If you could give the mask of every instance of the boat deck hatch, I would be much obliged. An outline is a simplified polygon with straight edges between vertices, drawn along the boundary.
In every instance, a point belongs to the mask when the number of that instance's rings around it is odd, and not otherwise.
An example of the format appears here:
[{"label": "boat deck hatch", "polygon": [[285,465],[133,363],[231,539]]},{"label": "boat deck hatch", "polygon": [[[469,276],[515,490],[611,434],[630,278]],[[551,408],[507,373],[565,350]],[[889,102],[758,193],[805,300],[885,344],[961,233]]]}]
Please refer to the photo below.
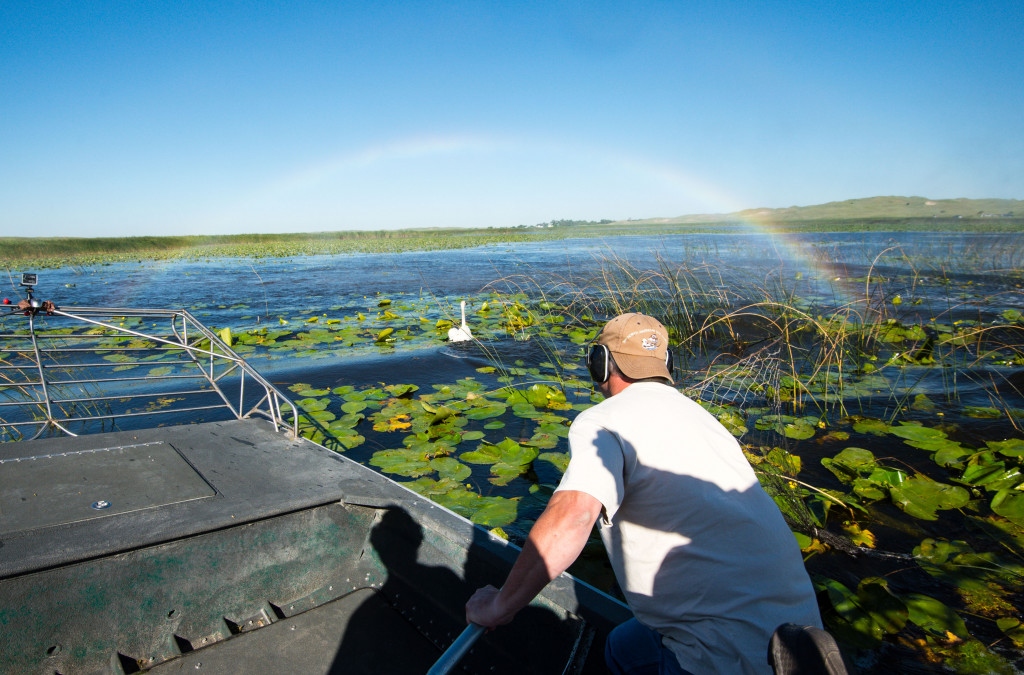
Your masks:
[{"label": "boat deck hatch", "polygon": [[215,496],[216,492],[173,446],[163,442],[151,442],[114,447],[103,447],[59,453],[0,459],[0,534],[64,524]]}]

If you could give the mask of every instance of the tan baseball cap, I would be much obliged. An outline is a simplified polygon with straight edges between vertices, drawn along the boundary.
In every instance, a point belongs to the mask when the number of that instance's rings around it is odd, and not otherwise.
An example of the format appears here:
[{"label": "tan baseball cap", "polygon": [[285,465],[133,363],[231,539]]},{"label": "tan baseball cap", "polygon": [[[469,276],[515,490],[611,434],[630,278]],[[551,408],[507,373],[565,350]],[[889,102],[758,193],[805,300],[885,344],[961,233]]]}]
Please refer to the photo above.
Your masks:
[{"label": "tan baseball cap", "polygon": [[632,379],[641,379],[653,377],[661,377],[673,382],[667,366],[668,342],[667,330],[660,322],[652,317],[638,313],[630,313],[617,316],[609,321],[602,330],[598,338],[598,343],[605,345],[613,355],[616,364],[623,374]]}]

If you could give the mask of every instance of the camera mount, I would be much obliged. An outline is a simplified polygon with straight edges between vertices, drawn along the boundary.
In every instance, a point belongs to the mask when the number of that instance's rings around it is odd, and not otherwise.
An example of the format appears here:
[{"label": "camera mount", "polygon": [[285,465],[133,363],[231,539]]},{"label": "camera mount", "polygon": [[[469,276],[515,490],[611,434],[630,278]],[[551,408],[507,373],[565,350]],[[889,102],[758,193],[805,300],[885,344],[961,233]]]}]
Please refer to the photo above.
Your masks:
[{"label": "camera mount", "polygon": [[[57,307],[50,301],[41,301],[33,296],[34,286],[38,284],[38,275],[35,273],[23,273],[21,279],[19,286],[25,289],[27,297],[16,305],[12,312],[23,312],[27,315],[33,315],[38,314],[41,309],[48,314],[52,314]],[[10,304],[10,300],[4,299],[4,305]]]}]

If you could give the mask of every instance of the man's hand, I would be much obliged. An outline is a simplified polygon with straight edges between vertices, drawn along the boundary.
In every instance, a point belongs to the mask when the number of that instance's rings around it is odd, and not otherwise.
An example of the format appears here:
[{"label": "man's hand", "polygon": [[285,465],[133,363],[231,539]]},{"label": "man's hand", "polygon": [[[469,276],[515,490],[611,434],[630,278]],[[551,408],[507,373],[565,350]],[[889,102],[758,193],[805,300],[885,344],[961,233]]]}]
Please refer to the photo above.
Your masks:
[{"label": "man's hand", "polygon": [[490,629],[509,623],[515,615],[504,610],[501,605],[500,592],[495,586],[488,585],[477,590],[466,604],[466,617],[467,623],[476,623]]},{"label": "man's hand", "polygon": [[485,626],[490,629],[507,623],[541,591],[546,584],[566,569],[577,557],[582,550],[601,511],[602,505],[595,497],[581,491],[559,491],[554,493],[547,506],[533,527],[505,583],[500,591],[492,586],[481,588],[471,597],[466,606],[467,621]]}]

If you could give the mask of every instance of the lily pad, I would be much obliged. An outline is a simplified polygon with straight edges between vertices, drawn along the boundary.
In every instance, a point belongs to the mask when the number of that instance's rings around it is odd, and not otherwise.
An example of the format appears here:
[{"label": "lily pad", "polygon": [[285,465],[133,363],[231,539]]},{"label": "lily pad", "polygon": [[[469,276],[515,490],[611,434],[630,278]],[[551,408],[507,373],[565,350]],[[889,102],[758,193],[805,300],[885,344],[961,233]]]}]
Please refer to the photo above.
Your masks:
[{"label": "lily pad", "polygon": [[1024,457],[1024,439],[1014,438],[1003,441],[988,441],[986,444],[989,448],[1006,456],[1013,457]]},{"label": "lily pad", "polygon": [[312,398],[307,398],[295,402],[299,406],[305,411],[309,412],[313,412],[326,409],[329,403],[328,398],[320,398],[316,399]]},{"label": "lily pad", "polygon": [[1003,411],[995,408],[989,407],[966,406],[963,410],[963,414],[973,418],[992,419],[996,419],[1001,417],[1004,415]]},{"label": "lily pad", "polygon": [[359,434],[353,433],[349,434],[339,435],[335,435],[334,439],[346,449],[351,449],[363,444],[366,438]]},{"label": "lily pad", "polygon": [[[466,488],[460,481],[456,481],[449,478],[443,478],[439,480],[424,477],[402,484],[406,487],[413,490],[418,493],[431,499],[437,501],[436,497],[447,494],[454,491],[467,492]],[[469,494],[479,496],[474,493]]]},{"label": "lily pad", "polygon": [[988,452],[981,452],[972,456],[959,480],[969,485],[982,486],[988,490],[994,492],[1009,488],[1015,488],[1024,482],[1024,477],[1017,466],[1007,467],[1005,461],[999,461],[994,453]]},{"label": "lily pad", "polygon": [[922,442],[928,443],[946,439],[946,434],[942,431],[938,429],[927,427],[918,424],[902,423],[899,426],[889,426],[889,433],[903,439],[911,445]]},{"label": "lily pad", "polygon": [[935,403],[929,399],[924,393],[916,395],[911,406],[914,410],[928,411],[932,411],[936,409]]},{"label": "lily pad", "polygon": [[908,620],[909,612],[905,604],[890,592],[886,581],[875,576],[861,580],[856,592],[852,592],[844,585],[836,580],[826,579],[818,580],[816,584],[823,587],[835,612],[831,629],[842,641],[852,645],[868,648],[875,646],[887,635],[900,632]]},{"label": "lily pad", "polygon": [[890,494],[892,501],[910,515],[926,520],[937,520],[936,511],[963,507],[968,503],[970,496],[967,490],[961,487],[944,484],[933,480],[922,475],[917,475],[892,488]]},{"label": "lily pad", "polygon": [[909,611],[909,620],[920,628],[933,635],[946,638],[950,634],[966,640],[970,635],[963,620],[954,610],[935,599],[921,594],[912,593],[900,596]]},{"label": "lily pad", "polygon": [[489,527],[500,527],[514,522],[517,516],[518,498],[506,498],[498,496],[484,497],[467,489],[463,484],[448,477],[435,480],[425,477],[421,477],[404,485],[465,517],[470,518],[474,523]]},{"label": "lily pad", "polygon": [[304,397],[313,397],[313,398],[326,396],[328,394],[332,392],[327,389],[317,389],[309,388],[304,385],[299,385],[300,388],[296,390],[296,395]]},{"label": "lily pad", "polygon": [[460,459],[466,462],[484,464],[491,464],[492,483],[499,485],[505,485],[526,470],[530,464],[539,454],[536,448],[520,444],[511,439],[507,438],[498,444],[482,443],[476,451],[465,452],[460,455]]},{"label": "lily pad", "polygon": [[559,437],[553,434],[544,432],[537,432],[529,439],[522,442],[522,445],[527,445],[535,448],[544,449],[550,449],[556,447],[559,441]]},{"label": "lily pad", "polygon": [[997,627],[1019,647],[1024,646],[1024,625],[1017,617],[1002,617],[996,621]]},{"label": "lily pad", "polygon": [[754,426],[758,429],[772,429],[777,433],[795,440],[804,440],[814,437],[818,419],[805,417],[799,418],[787,415],[765,415],[758,419]]},{"label": "lily pad", "polygon": [[393,385],[388,385],[383,388],[392,397],[398,398],[406,396],[418,390],[419,386],[408,384],[397,384]]},{"label": "lily pad", "polygon": [[370,404],[364,400],[359,401],[347,401],[341,405],[341,410],[348,414],[358,413],[366,409]]},{"label": "lily pad", "polygon": [[941,466],[959,465],[966,458],[972,455],[975,451],[969,448],[964,447],[959,443],[946,439],[934,443],[920,444],[930,446],[923,449],[934,449],[935,453],[933,456],[934,461]]},{"label": "lily pad", "polygon": [[376,451],[370,459],[370,465],[379,467],[382,471],[402,476],[413,477],[422,476],[431,473],[435,470],[430,461],[424,453],[413,450],[399,449]]},{"label": "lily pad", "polygon": [[1024,493],[1016,489],[1002,489],[996,493],[991,502],[991,508],[995,513],[1008,519],[1021,526],[1024,526]]},{"label": "lily pad", "polygon": [[822,458],[821,463],[841,480],[849,482],[860,476],[863,471],[870,471],[876,466],[874,455],[868,450],[856,447],[848,447],[832,458]]},{"label": "lily pad", "polygon": [[540,461],[545,461],[551,463],[558,469],[560,473],[564,473],[567,468],[570,458],[568,453],[550,452],[544,452],[539,455],[537,459]]},{"label": "lily pad", "polygon": [[445,478],[450,478],[457,481],[462,481],[471,475],[471,468],[453,458],[449,457],[439,457],[430,461],[430,466],[437,471],[440,477]]},{"label": "lily pad", "polygon": [[491,466],[491,477],[487,478],[490,483],[500,486],[506,486],[513,480],[525,472],[529,465],[527,464],[511,464],[503,462],[497,462]]},{"label": "lily pad", "polygon": [[795,477],[799,474],[802,465],[802,461],[800,457],[789,452],[782,448],[775,447],[768,451],[764,456],[765,460],[780,471],[783,475]]},{"label": "lily pad", "polygon": [[882,420],[870,418],[865,418],[857,421],[853,424],[853,430],[859,433],[865,433],[879,436],[883,436],[889,432],[889,425]]},{"label": "lily pad", "polygon": [[527,403],[537,408],[542,408],[551,406],[555,404],[566,402],[565,394],[559,389],[545,384],[536,384],[525,390],[513,390],[507,397],[506,402],[511,405],[517,408],[517,404]]},{"label": "lily pad", "polygon": [[740,437],[748,431],[746,426],[744,417],[740,414],[734,411],[726,411],[718,415],[718,419],[722,424],[733,436]]},{"label": "lily pad", "polygon": [[561,422],[545,421],[540,424],[538,428],[538,432],[558,437],[564,438],[568,437],[569,426]]},{"label": "lily pad", "polygon": [[476,450],[464,452],[459,456],[464,461],[479,464],[492,464],[502,460],[502,450],[497,444],[487,443],[482,443]]},{"label": "lily pad", "polygon": [[487,500],[481,508],[474,512],[470,520],[476,524],[488,527],[499,527],[514,522],[517,516],[518,500],[497,497],[487,498]]},{"label": "lily pad", "polygon": [[420,401],[421,405],[426,412],[430,414],[429,425],[436,425],[441,423],[453,416],[458,414],[455,409],[442,405],[434,406],[424,401]]},{"label": "lily pad", "polygon": [[324,410],[317,410],[309,413],[309,417],[321,423],[327,423],[336,419],[336,415],[330,411]]}]

